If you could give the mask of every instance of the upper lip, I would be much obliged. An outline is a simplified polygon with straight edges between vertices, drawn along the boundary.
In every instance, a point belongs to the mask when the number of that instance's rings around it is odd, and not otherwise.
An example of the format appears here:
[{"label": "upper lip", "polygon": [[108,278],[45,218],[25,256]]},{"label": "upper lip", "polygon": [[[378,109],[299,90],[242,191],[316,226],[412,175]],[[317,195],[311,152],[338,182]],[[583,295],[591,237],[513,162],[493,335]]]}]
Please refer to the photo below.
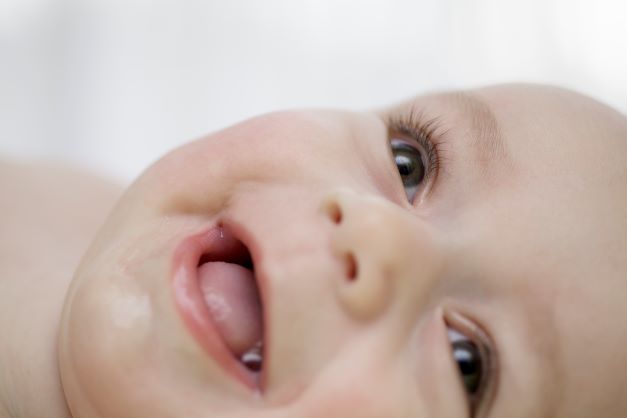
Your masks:
[{"label": "upper lip", "polygon": [[[265,376],[267,342],[265,338],[268,334],[265,329],[267,325],[265,287],[257,268],[258,264],[256,258],[259,252],[251,236],[245,228],[239,224],[224,221],[219,224],[206,228],[202,232],[185,237],[175,250],[171,285],[176,306],[188,329],[205,351],[220,364],[226,372],[250,389],[256,391],[261,390]],[[250,252],[253,264],[263,312],[262,319],[264,326],[264,366],[260,376],[256,377],[235,358],[220,336],[213,322],[200,290],[197,277],[199,261],[203,254],[210,250],[212,242],[212,234],[220,234],[220,228],[228,229],[235,237],[245,245]]]}]

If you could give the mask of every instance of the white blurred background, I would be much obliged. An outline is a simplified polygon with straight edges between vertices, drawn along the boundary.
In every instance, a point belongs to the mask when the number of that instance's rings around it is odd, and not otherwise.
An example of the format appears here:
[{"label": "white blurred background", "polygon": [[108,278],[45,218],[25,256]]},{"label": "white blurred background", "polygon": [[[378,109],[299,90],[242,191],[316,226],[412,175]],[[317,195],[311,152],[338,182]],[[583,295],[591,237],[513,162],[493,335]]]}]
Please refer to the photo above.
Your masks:
[{"label": "white blurred background", "polygon": [[524,81],[556,84],[590,94],[627,113],[627,2],[623,0],[346,0],[0,0],[0,156],[15,158],[46,158],[73,162],[126,183],[162,154],[179,144],[252,115],[283,108],[316,106],[361,109],[393,102],[421,92],[510,81]]}]

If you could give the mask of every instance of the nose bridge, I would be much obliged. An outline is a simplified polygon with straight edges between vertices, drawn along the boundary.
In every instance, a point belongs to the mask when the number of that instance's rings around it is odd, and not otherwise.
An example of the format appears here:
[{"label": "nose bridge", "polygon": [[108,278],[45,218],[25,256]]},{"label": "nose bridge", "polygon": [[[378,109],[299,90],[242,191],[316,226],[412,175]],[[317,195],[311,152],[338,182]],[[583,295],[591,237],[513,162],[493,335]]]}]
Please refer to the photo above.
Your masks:
[{"label": "nose bridge", "polygon": [[416,215],[385,199],[374,195],[359,195],[349,190],[342,189],[331,192],[322,205],[330,220],[336,225],[332,239],[334,250],[337,255],[343,258],[346,266],[343,279],[338,282],[337,290],[340,301],[349,314],[360,320],[367,320],[375,317],[397,300],[410,300],[414,304],[419,304],[418,296],[431,286],[442,259],[442,254],[432,228]]}]

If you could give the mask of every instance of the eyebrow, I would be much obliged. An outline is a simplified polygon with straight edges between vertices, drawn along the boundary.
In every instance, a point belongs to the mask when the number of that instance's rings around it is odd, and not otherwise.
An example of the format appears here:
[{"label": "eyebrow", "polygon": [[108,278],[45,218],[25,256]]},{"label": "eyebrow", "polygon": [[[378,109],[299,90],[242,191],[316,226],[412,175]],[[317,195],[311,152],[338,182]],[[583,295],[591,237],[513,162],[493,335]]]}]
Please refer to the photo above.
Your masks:
[{"label": "eyebrow", "polygon": [[508,164],[511,160],[497,118],[489,105],[475,94],[467,91],[460,91],[449,95],[456,108],[461,109],[470,122],[471,131],[470,134],[470,144],[475,153],[474,157],[479,164],[481,170],[484,175],[489,175],[494,167],[496,162]]}]

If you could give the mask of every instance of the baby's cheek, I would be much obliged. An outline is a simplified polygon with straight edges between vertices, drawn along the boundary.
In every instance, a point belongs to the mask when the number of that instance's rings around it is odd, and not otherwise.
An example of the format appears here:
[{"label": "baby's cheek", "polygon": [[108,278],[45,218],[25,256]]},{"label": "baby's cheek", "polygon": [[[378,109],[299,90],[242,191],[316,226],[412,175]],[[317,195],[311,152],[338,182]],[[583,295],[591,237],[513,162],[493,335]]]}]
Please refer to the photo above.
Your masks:
[{"label": "baby's cheek", "polygon": [[78,416],[91,416],[80,410],[87,408],[102,417],[119,416],[122,409],[130,405],[122,405],[129,402],[137,383],[145,381],[140,374],[148,359],[152,312],[150,302],[147,295],[130,292],[128,288],[122,288],[112,280],[98,277],[81,277],[82,281],[72,296],[69,307],[64,317],[60,342],[60,365],[64,388],[71,409],[78,408]]},{"label": "baby's cheek", "polygon": [[158,216],[177,214],[198,214],[213,213],[224,207],[226,200],[238,182],[256,177],[260,173],[252,169],[260,164],[255,159],[255,152],[249,145],[244,147],[242,143],[219,136],[213,135],[187,144],[170,152],[152,165],[135,181],[126,197],[133,201],[133,206],[142,208]]},{"label": "baby's cheek", "polygon": [[159,215],[215,213],[225,206],[226,199],[234,186],[234,182],[225,172],[224,162],[218,161],[214,162],[203,160],[198,161],[198,156],[191,156],[174,154],[159,162],[143,176],[140,182],[142,199],[148,203],[147,207]]},{"label": "baby's cheek", "polygon": [[349,346],[324,368],[312,387],[308,388],[291,416],[303,418],[344,418],[348,417],[371,418],[391,417],[396,418],[468,418],[469,411],[458,371],[452,358],[445,325],[441,316],[434,314],[420,324],[416,337],[416,344],[407,345],[399,351],[398,347],[390,343],[390,334],[372,334],[371,338],[364,339]]},{"label": "baby's cheek", "polygon": [[419,346],[416,355],[416,366],[415,379],[417,383],[416,390],[421,401],[424,417],[435,418],[466,418],[469,413],[466,397],[456,364],[453,360],[450,344],[447,334],[447,329],[441,311],[429,315],[421,324],[418,330],[416,342]]}]

